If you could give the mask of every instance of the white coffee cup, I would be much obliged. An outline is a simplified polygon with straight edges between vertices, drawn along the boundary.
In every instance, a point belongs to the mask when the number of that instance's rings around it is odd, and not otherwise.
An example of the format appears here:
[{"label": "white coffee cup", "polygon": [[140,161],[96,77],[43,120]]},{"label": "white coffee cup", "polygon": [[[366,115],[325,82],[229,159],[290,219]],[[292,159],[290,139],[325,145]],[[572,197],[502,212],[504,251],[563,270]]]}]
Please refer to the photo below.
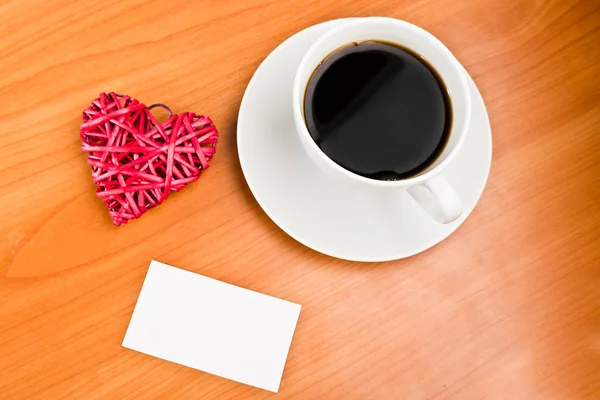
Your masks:
[{"label": "white coffee cup", "polygon": [[[455,191],[444,178],[440,175],[456,155],[465,139],[469,126],[471,114],[471,101],[469,88],[463,68],[449,50],[434,36],[421,28],[407,22],[385,17],[368,17],[350,21],[326,33],[312,45],[304,56],[296,73],[293,89],[293,108],[296,130],[307,153],[314,162],[334,179],[345,179],[362,186],[367,190],[385,190],[389,191],[406,190],[415,186],[420,186],[428,190],[435,200],[438,206],[433,208],[427,202],[427,197],[413,195],[414,199],[439,223],[451,223],[462,215],[462,202]],[[366,40],[383,41],[396,44],[409,49],[421,56],[437,71],[448,91],[453,116],[447,143],[437,160],[424,171],[415,176],[395,181],[386,181],[367,178],[347,170],[329,158],[318,146],[309,133],[304,116],[304,98],[307,85],[313,73],[323,59],[336,50],[348,44]]]}]

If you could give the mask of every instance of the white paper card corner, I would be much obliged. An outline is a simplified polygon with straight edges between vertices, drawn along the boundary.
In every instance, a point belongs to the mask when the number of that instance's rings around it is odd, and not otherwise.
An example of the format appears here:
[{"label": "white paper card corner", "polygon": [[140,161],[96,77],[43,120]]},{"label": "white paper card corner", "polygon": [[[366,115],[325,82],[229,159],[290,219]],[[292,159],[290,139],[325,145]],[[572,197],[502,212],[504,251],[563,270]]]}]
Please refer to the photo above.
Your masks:
[{"label": "white paper card corner", "polygon": [[152,260],[122,345],[127,348],[239,382],[275,392],[278,391],[285,363],[301,307],[297,304],[259,293],[161,263]]}]

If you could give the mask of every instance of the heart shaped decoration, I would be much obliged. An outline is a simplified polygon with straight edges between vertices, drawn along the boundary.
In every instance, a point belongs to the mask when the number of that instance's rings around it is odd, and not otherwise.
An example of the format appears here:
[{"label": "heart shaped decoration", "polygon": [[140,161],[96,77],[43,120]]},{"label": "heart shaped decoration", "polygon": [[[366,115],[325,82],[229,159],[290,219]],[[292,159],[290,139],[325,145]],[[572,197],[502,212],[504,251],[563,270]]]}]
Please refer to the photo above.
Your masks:
[{"label": "heart shaped decoration", "polygon": [[[80,129],[83,151],[88,153],[88,163],[92,168],[92,178],[97,187],[97,196],[102,198],[108,209],[114,224],[118,226],[139,217],[149,209],[162,203],[171,192],[178,191],[188,184],[198,179],[202,171],[209,167],[209,162],[216,150],[218,133],[210,118],[192,113],[173,115],[167,107],[159,104],[148,107],[129,96],[112,93],[108,94],[102,93],[83,113],[83,123]],[[166,108],[170,115],[169,119],[161,123],[151,114],[150,109],[157,106]]]}]

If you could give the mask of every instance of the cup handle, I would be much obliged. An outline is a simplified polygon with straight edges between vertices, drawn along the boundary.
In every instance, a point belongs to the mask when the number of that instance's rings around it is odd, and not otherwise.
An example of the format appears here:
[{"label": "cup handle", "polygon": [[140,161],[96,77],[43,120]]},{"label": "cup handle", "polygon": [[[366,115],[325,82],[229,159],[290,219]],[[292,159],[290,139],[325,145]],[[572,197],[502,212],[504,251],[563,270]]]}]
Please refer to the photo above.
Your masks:
[{"label": "cup handle", "polygon": [[[446,224],[453,222],[461,216],[463,207],[461,201],[456,192],[443,177],[437,175],[416,186],[411,187],[408,192],[427,213],[439,223]],[[420,188],[426,189],[425,191],[421,189]]]}]

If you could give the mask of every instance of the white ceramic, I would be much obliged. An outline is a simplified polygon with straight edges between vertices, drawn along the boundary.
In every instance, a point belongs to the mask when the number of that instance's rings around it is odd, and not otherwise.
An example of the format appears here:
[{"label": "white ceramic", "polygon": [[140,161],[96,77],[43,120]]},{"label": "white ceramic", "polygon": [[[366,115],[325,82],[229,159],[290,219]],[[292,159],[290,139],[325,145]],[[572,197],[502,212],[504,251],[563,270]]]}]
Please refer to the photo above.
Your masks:
[{"label": "white ceramic", "polygon": [[[368,17],[355,19],[330,30],[312,44],[301,61],[295,76],[293,90],[293,109],[295,126],[301,142],[311,159],[326,173],[335,179],[345,179],[356,185],[362,186],[363,190],[386,190],[390,195],[395,191],[404,190],[416,185],[420,185],[430,191],[437,202],[438,207],[430,208],[424,203],[424,208],[431,212],[431,216],[440,223],[449,223],[457,219],[462,214],[462,204],[457,194],[440,174],[456,155],[464,141],[470,123],[471,105],[470,91],[461,65],[447,48],[434,36],[421,28],[407,22],[385,17]],[[311,76],[323,59],[340,47],[366,40],[376,40],[395,43],[412,50],[421,56],[438,72],[448,91],[453,115],[448,142],[442,153],[434,163],[419,175],[396,181],[385,181],[367,178],[345,169],[328,157],[313,140],[305,123],[304,110],[304,95]]]},{"label": "white ceramic", "polygon": [[267,215],[285,232],[308,247],[331,256],[356,261],[385,261],[407,257],[426,250],[446,238],[461,225],[474,208],[482,193],[490,170],[492,145],[490,124],[483,101],[472,80],[465,74],[472,101],[472,115],[469,128],[461,148],[447,164],[443,172],[445,178],[462,200],[464,213],[455,221],[448,224],[440,224],[432,219],[412,197],[418,198],[425,207],[436,207],[429,192],[417,184],[406,191],[368,190],[345,180],[331,179],[309,159],[295,128],[292,101],[293,81],[300,62],[311,45],[330,30],[353,20],[344,19],[326,22],[309,28],[291,37],[274,50],[257,69],[247,88],[241,104],[238,120],[238,150],[243,173],[254,196]]}]

